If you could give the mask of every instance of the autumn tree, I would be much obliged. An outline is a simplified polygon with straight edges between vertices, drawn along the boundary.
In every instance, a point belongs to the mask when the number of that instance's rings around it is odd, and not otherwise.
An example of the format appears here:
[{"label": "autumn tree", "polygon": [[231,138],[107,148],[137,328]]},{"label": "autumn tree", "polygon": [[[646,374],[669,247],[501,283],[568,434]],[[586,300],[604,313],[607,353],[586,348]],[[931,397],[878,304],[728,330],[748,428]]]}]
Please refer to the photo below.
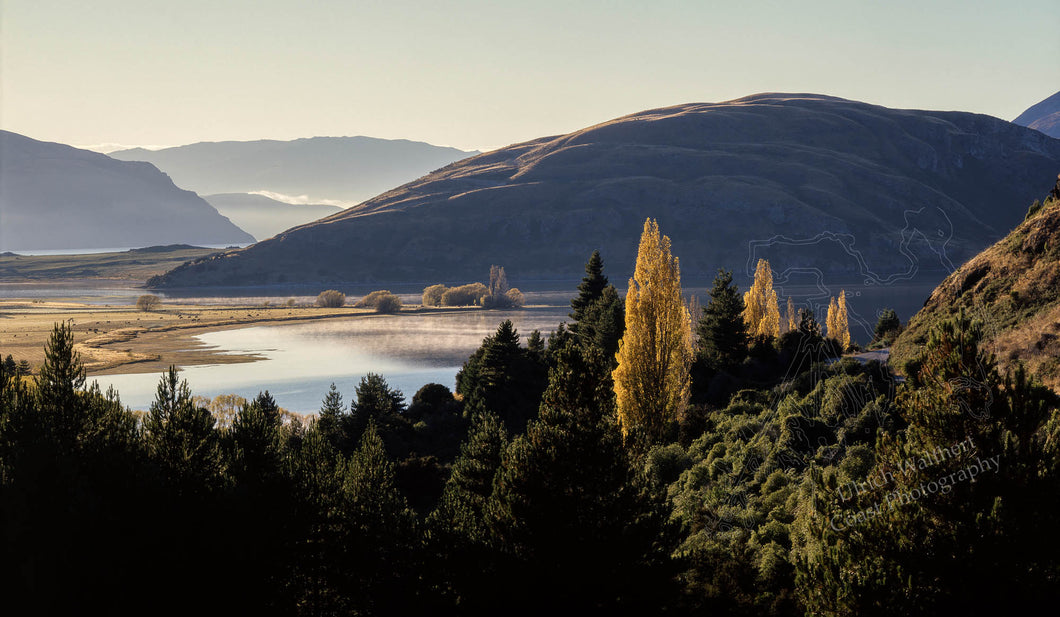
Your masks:
[{"label": "autumn tree", "polygon": [[841,290],[837,301],[835,297],[830,298],[829,308],[826,317],[826,322],[827,336],[838,341],[844,351],[849,347],[851,339],[849,332],[847,311],[845,295],[845,291]]},{"label": "autumn tree", "polygon": [[619,344],[616,368],[613,374],[619,421],[625,442],[640,450],[663,440],[670,424],[683,413],[690,395],[690,371],[693,355],[691,321],[682,297],[678,259],[670,254],[670,238],[661,235],[656,222],[649,218],[645,223],[639,247],[634,276],[630,280],[626,297],[625,334]]},{"label": "autumn tree", "polygon": [[749,336],[774,337],[779,336],[780,317],[776,291],[773,289],[772,274],[768,260],[759,259],[756,268],[753,285],[744,295],[744,302],[745,306],[744,317]]},{"label": "autumn tree", "polygon": [[786,314],[787,330],[789,332],[796,330],[798,326],[798,317],[795,310],[792,298],[789,296],[787,300],[787,310]]}]

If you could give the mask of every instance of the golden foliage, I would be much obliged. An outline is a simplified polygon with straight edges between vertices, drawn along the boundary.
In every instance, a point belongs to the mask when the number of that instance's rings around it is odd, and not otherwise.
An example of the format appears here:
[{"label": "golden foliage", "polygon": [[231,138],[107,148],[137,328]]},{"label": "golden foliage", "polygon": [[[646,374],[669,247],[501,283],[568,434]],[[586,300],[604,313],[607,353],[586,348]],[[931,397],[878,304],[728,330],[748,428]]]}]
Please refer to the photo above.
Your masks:
[{"label": "golden foliage", "polygon": [[670,238],[661,236],[656,221],[648,219],[645,223],[639,247],[634,276],[630,281],[626,297],[625,332],[616,355],[617,367],[612,374],[614,382],[620,428],[627,443],[643,446],[661,441],[664,437],[669,423],[679,417],[687,405],[690,392],[690,371],[693,355],[691,319],[682,298],[678,258],[670,256]]},{"label": "golden foliage", "polygon": [[776,292],[773,288],[771,270],[767,259],[758,259],[753,285],[744,295],[745,308],[744,313],[744,320],[748,327],[748,335],[753,336],[762,336],[775,337],[779,336],[780,322],[779,306]]},{"label": "golden foliage", "polygon": [[840,342],[844,351],[849,348],[851,340],[849,331],[847,309],[845,297],[845,291],[841,289],[838,301],[835,297],[831,297],[826,317],[826,335]]},{"label": "golden foliage", "polygon": [[792,298],[789,296],[787,300],[787,311],[786,315],[787,327],[787,332],[793,332],[797,330],[798,326],[798,319]]}]

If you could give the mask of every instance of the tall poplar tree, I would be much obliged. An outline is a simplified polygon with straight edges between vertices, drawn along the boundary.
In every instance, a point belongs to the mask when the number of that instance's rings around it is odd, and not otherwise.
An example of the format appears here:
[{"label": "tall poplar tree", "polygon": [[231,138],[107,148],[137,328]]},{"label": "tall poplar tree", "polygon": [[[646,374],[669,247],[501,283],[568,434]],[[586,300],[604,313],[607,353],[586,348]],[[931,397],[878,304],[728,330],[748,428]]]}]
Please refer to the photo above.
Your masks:
[{"label": "tall poplar tree", "polygon": [[619,422],[625,442],[640,450],[663,440],[668,427],[686,408],[690,393],[690,369],[693,355],[691,321],[682,297],[678,259],[670,254],[670,238],[661,235],[656,222],[649,218],[645,223],[639,247],[634,276],[630,281],[626,297],[625,334],[619,344],[617,367],[613,373]]},{"label": "tall poplar tree", "polygon": [[780,321],[779,309],[776,292],[773,288],[771,268],[768,261],[760,258],[756,267],[753,286],[744,294],[744,301],[745,307],[744,318],[750,336],[778,337]]}]

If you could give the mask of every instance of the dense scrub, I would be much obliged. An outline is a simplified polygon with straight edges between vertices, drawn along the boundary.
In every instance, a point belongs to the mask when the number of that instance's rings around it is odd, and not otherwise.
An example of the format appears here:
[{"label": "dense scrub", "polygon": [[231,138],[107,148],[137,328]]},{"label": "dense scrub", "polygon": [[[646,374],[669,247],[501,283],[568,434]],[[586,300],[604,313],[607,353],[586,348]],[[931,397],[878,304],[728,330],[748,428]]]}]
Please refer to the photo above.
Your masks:
[{"label": "dense scrub", "polygon": [[250,401],[197,399],[174,370],[162,375],[152,408],[142,417],[122,407],[117,394],[84,387],[84,374],[67,326],[56,325],[39,378],[29,384],[0,362],[0,590],[12,614],[441,614],[729,614],[733,615],[1019,613],[1057,599],[1060,582],[1060,418],[1057,397],[1019,371],[1004,374],[981,348],[982,326],[961,314],[932,329],[911,379],[898,384],[886,365],[843,359],[809,313],[779,339],[727,335],[720,327],[741,307],[730,277],[720,276],[701,322],[689,405],[651,439],[632,448],[619,429],[613,379],[625,308],[595,256],[572,304],[572,323],[548,335],[522,335],[506,320],[463,365],[455,394],[442,384],[425,385],[409,400],[375,373],[357,383],[348,405],[336,386],[325,394],[316,421],[304,426],[285,415],[267,391]]}]

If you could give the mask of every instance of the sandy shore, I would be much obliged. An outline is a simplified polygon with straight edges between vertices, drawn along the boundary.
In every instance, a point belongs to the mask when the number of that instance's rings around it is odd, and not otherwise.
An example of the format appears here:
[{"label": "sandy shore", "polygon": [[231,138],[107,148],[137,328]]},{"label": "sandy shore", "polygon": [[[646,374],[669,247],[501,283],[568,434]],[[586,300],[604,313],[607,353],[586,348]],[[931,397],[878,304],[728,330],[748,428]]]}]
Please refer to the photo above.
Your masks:
[{"label": "sandy shore", "polygon": [[142,312],[131,306],[103,306],[80,303],[31,300],[0,300],[0,356],[12,355],[16,361],[26,359],[36,371],[44,358],[44,347],[56,323],[68,321],[74,333],[75,345],[90,375],[121,373],[159,372],[173,364],[182,366],[257,361],[255,356],[228,354],[206,347],[193,337],[202,333],[256,325],[331,319],[347,319],[372,314],[372,310],[351,308],[325,309],[312,306],[241,306],[237,305],[207,306],[173,303],[164,304],[154,311]]}]

